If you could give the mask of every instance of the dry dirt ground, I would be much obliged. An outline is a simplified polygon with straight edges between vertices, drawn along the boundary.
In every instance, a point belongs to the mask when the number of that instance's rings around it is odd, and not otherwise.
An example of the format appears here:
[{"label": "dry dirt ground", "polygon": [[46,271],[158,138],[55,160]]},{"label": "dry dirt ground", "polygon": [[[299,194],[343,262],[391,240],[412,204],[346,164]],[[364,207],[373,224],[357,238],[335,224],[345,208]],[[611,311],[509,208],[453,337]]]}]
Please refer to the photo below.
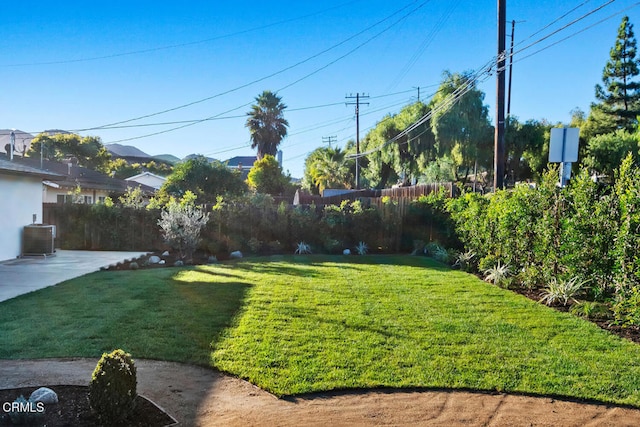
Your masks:
[{"label": "dry dirt ground", "polygon": [[[565,401],[551,398],[447,391],[397,391],[385,390],[319,394],[287,399],[279,399],[245,381],[205,368],[175,363],[144,360],[135,360],[138,372],[138,392],[153,401],[176,419],[181,426],[289,426],[364,425],[489,426],[640,426],[640,410],[613,406]],[[0,389],[49,384],[87,385],[98,359],[46,359],[42,360],[0,360]]]}]

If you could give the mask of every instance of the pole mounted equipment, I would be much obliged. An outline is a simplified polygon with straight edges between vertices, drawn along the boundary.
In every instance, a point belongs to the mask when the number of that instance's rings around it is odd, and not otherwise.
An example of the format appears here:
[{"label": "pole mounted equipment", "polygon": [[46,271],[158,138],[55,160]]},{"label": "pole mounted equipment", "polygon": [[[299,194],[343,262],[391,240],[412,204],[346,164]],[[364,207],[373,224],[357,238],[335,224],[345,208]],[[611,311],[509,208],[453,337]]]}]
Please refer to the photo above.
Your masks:
[{"label": "pole mounted equipment", "polygon": [[356,164],[355,173],[356,185],[356,189],[360,189],[359,159],[360,152],[359,129],[359,109],[360,105],[369,105],[369,103],[359,101],[362,99],[368,99],[370,96],[358,93],[355,96],[351,95],[344,97],[347,99],[355,99],[355,102],[347,102],[346,105],[355,105],[356,123]]}]

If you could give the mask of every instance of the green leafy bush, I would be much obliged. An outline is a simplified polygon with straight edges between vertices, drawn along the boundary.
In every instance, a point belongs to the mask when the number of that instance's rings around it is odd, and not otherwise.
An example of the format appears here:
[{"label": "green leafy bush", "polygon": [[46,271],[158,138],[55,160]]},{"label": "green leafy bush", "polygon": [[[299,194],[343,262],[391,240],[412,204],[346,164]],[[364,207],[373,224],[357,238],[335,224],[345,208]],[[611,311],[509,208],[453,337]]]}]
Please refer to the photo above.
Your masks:
[{"label": "green leafy bush", "polygon": [[103,424],[112,425],[121,425],[133,411],[135,407],[137,380],[136,368],[130,354],[126,353],[120,348],[108,354],[104,353],[93,372],[91,381],[89,385],[89,402],[92,409]]},{"label": "green leafy bush", "polygon": [[586,301],[581,301],[571,306],[570,311],[574,315],[582,317],[593,320],[606,320],[612,318],[612,312],[608,304],[598,302]]}]

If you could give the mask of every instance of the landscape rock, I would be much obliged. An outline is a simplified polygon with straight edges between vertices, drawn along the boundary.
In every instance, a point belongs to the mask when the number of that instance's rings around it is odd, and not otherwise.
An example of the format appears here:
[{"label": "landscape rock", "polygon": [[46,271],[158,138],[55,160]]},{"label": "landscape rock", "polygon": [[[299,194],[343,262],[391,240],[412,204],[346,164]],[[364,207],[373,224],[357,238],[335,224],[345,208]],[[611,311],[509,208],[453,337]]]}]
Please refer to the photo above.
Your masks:
[{"label": "landscape rock", "polygon": [[136,262],[132,262],[129,264],[129,268],[132,270],[138,270],[139,268],[139,264]]},{"label": "landscape rock", "polygon": [[218,261],[217,257],[212,255],[213,256],[209,256],[208,260],[208,264],[217,264],[218,262]]},{"label": "landscape rock", "polygon": [[343,255],[350,255],[351,253],[350,249],[344,249],[343,251]]},{"label": "landscape rock", "polygon": [[174,266],[179,267],[184,266],[184,262],[181,260],[177,260],[174,264]]},{"label": "landscape rock", "polygon": [[29,400],[31,402],[41,402],[45,404],[49,404],[58,403],[58,396],[54,391],[50,389],[45,387],[41,387],[36,390],[30,395]]},{"label": "landscape rock", "polygon": [[242,255],[241,251],[235,251],[230,253],[230,258],[235,259],[243,258],[243,253]]},{"label": "landscape rock", "polygon": [[162,254],[162,256],[166,257],[170,255],[169,251],[164,251]]},{"label": "landscape rock", "polygon": [[148,261],[149,261],[150,264],[156,264],[160,263],[161,260],[160,257],[154,255],[150,257]]},{"label": "landscape rock", "polygon": [[167,264],[166,263],[166,261],[164,260],[160,260],[158,264],[161,265]]}]

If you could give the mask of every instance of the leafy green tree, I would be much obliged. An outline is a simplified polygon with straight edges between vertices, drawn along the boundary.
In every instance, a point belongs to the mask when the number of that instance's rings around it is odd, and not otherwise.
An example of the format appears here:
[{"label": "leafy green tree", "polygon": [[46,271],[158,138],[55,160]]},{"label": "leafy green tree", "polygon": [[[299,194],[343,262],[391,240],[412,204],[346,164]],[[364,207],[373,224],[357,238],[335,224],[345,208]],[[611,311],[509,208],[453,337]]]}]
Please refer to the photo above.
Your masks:
[{"label": "leafy green tree", "polygon": [[135,187],[128,187],[124,195],[119,197],[118,199],[122,206],[127,207],[138,209],[142,208],[144,205],[144,196],[140,186]]},{"label": "leafy green tree", "polygon": [[[438,156],[450,155],[458,168],[463,170],[461,178],[456,171],[456,179],[465,179],[477,165],[478,169],[489,169],[493,158],[493,127],[489,121],[488,107],[483,104],[484,93],[478,89],[468,74],[451,73],[447,71],[437,93],[432,99],[430,105],[434,112],[431,122],[432,131],[435,137],[437,152]],[[449,108],[440,109],[439,106],[446,105],[455,96],[461,93],[459,100]]]},{"label": "leafy green tree", "polygon": [[363,151],[375,149],[373,153],[367,156],[368,163],[362,172],[372,185],[379,188],[390,186],[400,180],[406,184],[417,178],[425,164],[434,159],[435,154],[434,150],[435,140],[428,120],[400,137],[397,137],[429,112],[429,107],[425,104],[418,101],[403,108],[398,114],[385,116],[365,137],[363,141]]},{"label": "leafy green tree", "polygon": [[625,130],[619,130],[613,133],[596,136],[589,140],[587,148],[587,154],[583,162],[586,167],[595,172],[606,175],[612,178],[615,170],[619,168],[623,160],[628,154],[632,155],[634,159],[638,159],[639,149],[638,133],[631,134]]},{"label": "leafy green tree", "polygon": [[593,104],[591,114],[587,123],[588,137],[612,132],[618,129],[625,129],[632,132],[637,126],[637,118],[640,113],[640,84],[636,79],[640,72],[636,55],[636,41],[633,30],[633,26],[629,21],[629,17],[624,16],[620,25],[614,46],[610,51],[610,58],[607,62],[603,71],[602,79],[603,85],[597,84],[595,90],[595,95],[599,103]]},{"label": "leafy green tree", "polygon": [[124,159],[118,158],[110,161],[108,168],[108,173],[109,175],[119,179],[125,179],[138,174],[142,172],[142,166],[137,163],[131,164]]},{"label": "leafy green tree", "polygon": [[41,145],[44,144],[42,152],[45,159],[52,160],[60,160],[71,157],[75,157],[78,161],[78,165],[103,172],[108,172],[111,156],[102,143],[99,137],[87,136],[89,137],[82,137],[76,134],[58,134],[50,136],[42,132],[32,140],[31,146],[27,154],[30,157],[40,157]]},{"label": "leafy green tree", "polygon": [[290,177],[284,175],[282,168],[273,155],[265,155],[263,158],[256,161],[250,170],[246,181],[250,189],[258,193],[277,195],[282,195],[290,184]]},{"label": "leafy green tree", "polygon": [[109,164],[107,173],[115,178],[124,179],[128,178],[146,171],[162,176],[167,176],[172,172],[173,167],[163,162],[158,162],[152,161],[145,163],[130,163],[120,157],[109,162]]},{"label": "leafy green tree", "polygon": [[507,151],[507,172],[510,178],[515,181],[519,181],[541,175],[548,162],[548,139],[545,139],[549,133],[549,125],[545,123],[534,120],[529,120],[524,123],[520,123],[516,118],[510,117],[507,122],[507,127],[505,135]]},{"label": "leafy green tree", "polygon": [[270,91],[265,91],[255,98],[256,102],[247,114],[248,116],[245,125],[250,131],[251,147],[257,149],[257,157],[259,159],[268,154],[274,156],[277,154],[277,147],[287,134],[288,121],[284,117],[284,111],[287,107],[281,101],[280,97]]},{"label": "leafy green tree", "polygon": [[246,192],[247,188],[241,177],[239,171],[230,169],[220,162],[216,161],[211,163],[203,156],[197,156],[175,166],[173,173],[168,177],[156,196],[156,202],[168,202],[170,196],[182,198],[188,190],[196,195],[198,203],[215,203],[218,196],[233,195],[240,195]]},{"label": "leafy green tree", "polygon": [[355,161],[346,158],[346,152],[338,148],[320,147],[313,151],[305,160],[304,187],[315,194],[320,194],[327,188],[352,188],[354,177],[352,170]]},{"label": "leafy green tree", "polygon": [[147,171],[155,174],[161,176],[166,176],[170,175],[173,169],[172,165],[166,162],[162,161],[150,161],[145,164],[141,165],[143,169]]}]

